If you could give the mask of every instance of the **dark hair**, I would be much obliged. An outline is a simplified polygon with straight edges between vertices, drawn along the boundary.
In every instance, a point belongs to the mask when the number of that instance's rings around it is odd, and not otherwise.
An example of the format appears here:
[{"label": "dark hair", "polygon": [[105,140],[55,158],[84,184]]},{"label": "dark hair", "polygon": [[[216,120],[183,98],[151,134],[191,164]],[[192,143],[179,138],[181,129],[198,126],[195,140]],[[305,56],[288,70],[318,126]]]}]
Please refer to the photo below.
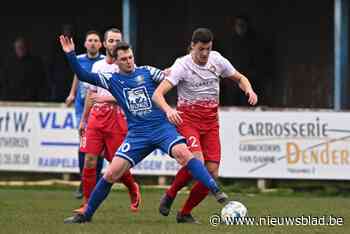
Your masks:
[{"label": "dark hair", "polygon": [[107,30],[106,30],[104,34],[104,41],[108,40],[107,39],[108,34],[109,32],[118,33],[122,34],[121,30],[120,30],[116,28],[111,28]]},{"label": "dark hair", "polygon": [[131,49],[130,45],[126,42],[124,41],[122,41],[118,43],[115,48],[113,52],[113,57],[117,58],[117,55],[119,50],[123,50],[123,51]]},{"label": "dark hair", "polygon": [[90,35],[94,34],[98,36],[101,41],[101,37],[98,31],[94,30],[90,30],[85,34],[85,38],[86,38]]},{"label": "dark hair", "polygon": [[204,43],[208,43],[212,41],[213,41],[213,35],[211,31],[207,28],[199,28],[195,30],[192,35],[192,40],[190,40],[194,43],[200,42]]},{"label": "dark hair", "polygon": [[249,19],[247,15],[243,14],[238,14],[240,15],[237,15],[233,18],[236,19],[241,19],[247,22],[248,23],[249,23]]},{"label": "dark hair", "polygon": [[187,54],[191,52],[192,48],[191,45],[188,45],[186,49],[186,52]]}]

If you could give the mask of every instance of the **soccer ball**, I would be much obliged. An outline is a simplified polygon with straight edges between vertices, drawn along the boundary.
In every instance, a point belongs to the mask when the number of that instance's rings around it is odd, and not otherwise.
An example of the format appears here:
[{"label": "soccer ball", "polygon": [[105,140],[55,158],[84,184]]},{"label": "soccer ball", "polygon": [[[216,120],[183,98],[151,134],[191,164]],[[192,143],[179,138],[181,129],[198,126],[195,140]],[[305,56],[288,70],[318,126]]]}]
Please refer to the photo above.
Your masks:
[{"label": "soccer ball", "polygon": [[239,218],[245,217],[247,214],[247,207],[240,202],[236,201],[231,201],[228,203],[222,208],[221,213],[222,221],[226,224],[232,224]]}]

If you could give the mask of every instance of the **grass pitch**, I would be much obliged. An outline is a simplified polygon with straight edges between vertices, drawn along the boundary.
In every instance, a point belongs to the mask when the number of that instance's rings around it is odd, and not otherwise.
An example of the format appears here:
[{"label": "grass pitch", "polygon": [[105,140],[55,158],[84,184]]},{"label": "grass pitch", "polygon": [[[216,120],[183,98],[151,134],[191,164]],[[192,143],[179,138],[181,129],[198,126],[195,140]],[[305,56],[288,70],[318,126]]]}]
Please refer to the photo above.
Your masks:
[{"label": "grass pitch", "polygon": [[208,197],[192,214],[203,224],[198,225],[186,224],[177,224],[175,220],[176,212],[187,197],[184,193],[180,194],[174,204],[172,212],[168,217],[161,216],[158,212],[159,199],[164,191],[153,189],[142,189],[142,207],[140,213],[134,214],[129,212],[129,199],[125,190],[113,190],[95,215],[92,223],[77,225],[63,225],[63,219],[71,215],[73,209],[79,206],[80,201],[73,197],[74,188],[60,187],[22,187],[18,188],[8,187],[0,187],[0,233],[8,234],[31,233],[36,234],[43,233],[47,234],[56,233],[104,233],[128,233],[137,234],[150,233],[154,234],[169,233],[194,233],[198,234],[207,233],[284,233],[350,233],[350,199],[346,197],[323,197],[312,195],[296,195],[290,194],[286,195],[260,194],[229,194],[233,200],[239,200],[246,205],[250,216],[271,217],[311,215],[315,216],[332,215],[344,218],[344,224],[340,226],[293,226],[289,225],[263,226],[250,225],[238,226],[227,226],[222,224],[215,227],[211,226],[208,221],[210,215],[219,212],[221,207],[216,203],[212,197]]}]

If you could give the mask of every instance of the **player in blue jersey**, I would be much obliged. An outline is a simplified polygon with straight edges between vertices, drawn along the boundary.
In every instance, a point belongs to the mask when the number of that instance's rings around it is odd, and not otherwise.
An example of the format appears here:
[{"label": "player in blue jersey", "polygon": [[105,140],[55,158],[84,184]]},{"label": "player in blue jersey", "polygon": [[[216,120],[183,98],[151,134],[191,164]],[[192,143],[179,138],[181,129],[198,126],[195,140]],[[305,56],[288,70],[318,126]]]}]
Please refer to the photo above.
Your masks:
[{"label": "player in blue jersey", "polygon": [[[87,84],[79,81],[75,74],[70,92],[70,93],[66,100],[66,105],[69,106],[74,102],[75,113],[76,117],[77,126],[79,126],[79,130],[80,142],[81,145],[85,143],[84,136],[84,126],[80,124],[84,108],[85,98],[86,94]],[[98,52],[102,46],[100,36],[98,32],[93,30],[91,30],[86,33],[84,45],[86,49],[86,53],[77,56],[79,62],[82,67],[87,71],[91,71],[92,67],[95,62],[100,60],[106,57]],[[80,176],[82,176],[82,173],[84,165],[85,156],[84,147],[79,149],[78,155],[78,159]],[[103,158],[98,157],[97,168],[97,181],[101,174],[103,163]],[[74,197],[78,198],[83,198],[82,189],[82,179],[80,185]]]},{"label": "player in blue jersey", "polygon": [[147,66],[135,68],[133,53],[127,42],[120,42],[116,47],[114,54],[120,73],[91,73],[84,70],[79,64],[76,58],[74,50],[74,45],[73,40],[60,35],[60,41],[63,49],[66,53],[67,57],[72,68],[80,80],[87,82],[106,89],[114,96],[126,114],[128,125],[128,133],[126,138],[123,143],[116,152],[116,156],[109,165],[105,173],[96,186],[88,202],[88,206],[83,214],[79,214],[65,219],[64,223],[83,223],[91,221],[93,215],[99,206],[105,199],[109,193],[113,183],[117,181],[126,170],[134,166],[142,160],[150,153],[157,148],[159,148],[176,159],[179,164],[188,168],[195,180],[202,182],[212,193],[219,203],[223,203],[227,202],[227,195],[222,192],[215,181],[209,173],[202,162],[194,157],[187,147],[185,139],[177,133],[175,126],[170,123],[162,110],[157,107],[152,101],[151,98],[159,82],[164,79],[164,75],[161,70]]}]

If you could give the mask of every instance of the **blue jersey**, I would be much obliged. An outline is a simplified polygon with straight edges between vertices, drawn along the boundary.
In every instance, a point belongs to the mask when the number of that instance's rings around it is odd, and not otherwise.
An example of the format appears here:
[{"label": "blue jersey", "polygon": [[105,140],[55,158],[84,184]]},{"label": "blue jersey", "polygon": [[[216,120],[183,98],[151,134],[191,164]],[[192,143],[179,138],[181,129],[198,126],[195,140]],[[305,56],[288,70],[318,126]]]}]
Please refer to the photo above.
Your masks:
[{"label": "blue jersey", "polygon": [[85,71],[79,64],[73,51],[66,55],[70,64],[80,80],[106,89],[114,96],[119,104],[126,114],[128,126],[128,133],[126,138],[115,154],[129,161],[132,167],[134,166],[155,149],[159,148],[170,155],[172,147],[179,143],[186,143],[185,138],[179,135],[174,125],[170,124],[166,117],[165,113],[152,102],[151,98],[159,82],[163,80],[165,76],[161,70],[148,66],[139,67],[129,74],[111,73],[93,73]]},{"label": "blue jersey", "polygon": [[[79,81],[75,96],[76,96],[74,104],[77,122],[79,124],[84,108],[87,85],[83,82]],[[97,57],[93,58],[89,58],[87,54],[82,54],[77,56],[78,61],[82,68],[90,72],[94,63],[104,58],[106,56],[99,54]]]},{"label": "blue jersey", "polygon": [[111,73],[90,73],[78,66],[74,53],[69,53],[68,57],[73,68],[80,80],[107,89],[116,98],[118,103],[125,112],[128,122],[128,129],[130,130],[138,128],[143,131],[147,128],[152,128],[159,124],[162,121],[167,121],[164,112],[152,102],[151,98],[159,82],[164,79],[164,73],[160,70],[149,66],[137,67],[134,71],[129,74]]}]

